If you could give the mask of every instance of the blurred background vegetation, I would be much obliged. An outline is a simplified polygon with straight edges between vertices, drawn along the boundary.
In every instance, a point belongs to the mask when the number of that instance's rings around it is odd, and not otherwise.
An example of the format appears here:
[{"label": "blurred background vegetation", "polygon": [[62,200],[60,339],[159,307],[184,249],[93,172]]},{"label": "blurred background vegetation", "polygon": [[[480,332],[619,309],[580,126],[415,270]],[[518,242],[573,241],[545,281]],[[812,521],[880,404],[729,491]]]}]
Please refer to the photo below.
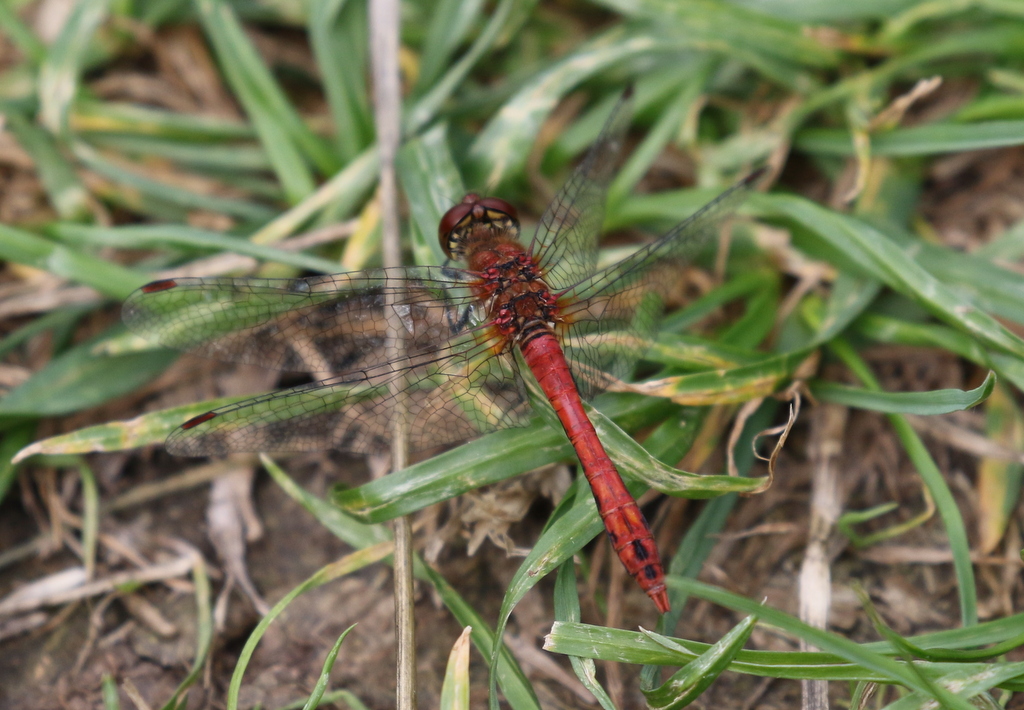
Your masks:
[{"label": "blurred background vegetation", "polygon": [[[488,701],[488,666],[511,707],[744,706],[871,702],[876,707],[1006,705],[1024,685],[1019,499],[1024,443],[1024,268],[1024,4],[1016,0],[793,0],[415,1],[402,2],[403,146],[398,157],[407,263],[440,264],[436,220],[468,189],[501,195],[534,222],[629,83],[637,89],[627,157],[608,195],[604,261],[676,223],[757,165],[769,165],[767,186],[748,200],[724,245],[680,278],[680,298],[643,372],[659,379],[651,394],[608,394],[597,401],[599,429],[635,493],[658,489],[641,499],[670,567],[673,612],[660,620],[611,558],[588,494],[575,497],[564,436],[537,420],[530,428],[493,435],[372,482],[364,461],[327,454],[289,457],[258,480],[252,457],[202,463],[168,457],[158,446],[170,429],[220,398],[274,388],[277,376],[180,356],[129,337],[119,320],[119,302],[143,283],[162,276],[332,273],[380,265],[380,223],[366,3],[355,0],[39,0],[0,0],[0,527],[0,700],[8,707],[144,707],[299,707],[312,692],[338,635],[357,620],[320,692],[340,706],[393,707],[393,645],[386,519],[412,513],[425,563],[417,569],[421,705],[453,707],[467,681],[474,707]],[[768,474],[750,446],[768,456],[776,439],[754,435],[788,420],[782,401],[803,403],[766,491],[740,499]],[[464,625],[473,625],[470,671],[446,659]],[[631,630],[655,625],[675,642]],[[686,471],[753,477],[697,479]]]}]

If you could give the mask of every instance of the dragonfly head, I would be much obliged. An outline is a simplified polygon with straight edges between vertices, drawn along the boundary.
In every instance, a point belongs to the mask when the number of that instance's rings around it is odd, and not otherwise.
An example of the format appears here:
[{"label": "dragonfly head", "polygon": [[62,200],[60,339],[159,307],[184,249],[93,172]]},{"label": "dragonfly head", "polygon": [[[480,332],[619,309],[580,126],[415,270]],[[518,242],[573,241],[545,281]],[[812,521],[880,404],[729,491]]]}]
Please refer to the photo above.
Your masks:
[{"label": "dragonfly head", "polygon": [[448,210],[441,219],[439,226],[439,238],[441,246],[447,256],[453,259],[465,259],[469,239],[475,232],[483,230],[486,235],[502,232],[513,239],[518,238],[519,228],[518,214],[514,206],[503,200],[492,197],[481,197],[474,193],[468,193],[461,202]]}]

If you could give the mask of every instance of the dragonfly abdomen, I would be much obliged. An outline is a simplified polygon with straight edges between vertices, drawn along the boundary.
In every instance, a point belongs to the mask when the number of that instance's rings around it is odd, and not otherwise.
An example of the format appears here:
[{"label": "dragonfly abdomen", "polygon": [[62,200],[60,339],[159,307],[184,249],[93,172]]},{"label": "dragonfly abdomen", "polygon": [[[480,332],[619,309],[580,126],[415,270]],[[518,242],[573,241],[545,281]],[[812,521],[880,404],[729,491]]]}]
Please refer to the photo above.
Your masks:
[{"label": "dragonfly abdomen", "polygon": [[529,337],[519,342],[523,357],[552,405],[574,448],[593,493],[613,547],[624,566],[662,613],[669,611],[669,602],[664,580],[664,571],[651,531],[643,515],[604,449],[592,424],[586,414],[560,345],[553,332],[548,327],[541,333],[535,326]]}]

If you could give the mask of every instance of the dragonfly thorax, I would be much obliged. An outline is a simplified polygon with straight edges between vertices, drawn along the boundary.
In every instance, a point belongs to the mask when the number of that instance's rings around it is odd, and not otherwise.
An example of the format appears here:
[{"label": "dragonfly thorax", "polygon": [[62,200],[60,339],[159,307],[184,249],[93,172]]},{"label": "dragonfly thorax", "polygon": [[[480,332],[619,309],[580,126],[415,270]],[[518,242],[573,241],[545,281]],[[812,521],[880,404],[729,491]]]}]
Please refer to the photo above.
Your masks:
[{"label": "dragonfly thorax", "polygon": [[473,253],[469,256],[470,266],[481,275],[475,290],[486,305],[488,317],[494,328],[510,343],[517,343],[538,327],[552,328],[561,320],[556,297],[551,292],[533,259],[517,242],[507,241]]}]

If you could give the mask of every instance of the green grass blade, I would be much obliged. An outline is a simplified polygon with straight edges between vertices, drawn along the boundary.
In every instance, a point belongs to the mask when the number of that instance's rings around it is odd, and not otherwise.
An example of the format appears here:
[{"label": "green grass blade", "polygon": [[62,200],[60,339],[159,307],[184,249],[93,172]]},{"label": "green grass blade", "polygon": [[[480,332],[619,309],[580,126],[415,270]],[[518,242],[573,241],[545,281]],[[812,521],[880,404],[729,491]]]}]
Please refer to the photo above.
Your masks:
[{"label": "green grass blade", "polygon": [[980,404],[991,394],[996,382],[995,374],[990,372],[981,385],[971,390],[948,389],[925,392],[911,392],[899,393],[876,391],[851,387],[829,382],[815,381],[810,384],[811,393],[821,401],[879,412],[924,415],[935,415],[964,410]]},{"label": "green grass blade", "polygon": [[919,43],[868,70],[854,73],[806,96],[806,100],[789,115],[786,123],[793,130],[815,113],[835,103],[881,90],[891,82],[906,78],[915,78],[935,72],[934,63],[955,59],[964,60],[975,55],[989,57],[1016,56],[1024,38],[1022,28],[1011,23],[985,25],[980,28],[950,28],[944,33],[930,35],[927,42]]},{"label": "green grass blade", "polygon": [[450,653],[443,681],[439,705],[440,710],[469,710],[470,687],[469,680],[469,636],[472,627],[466,627],[455,643]]},{"label": "green grass blade", "polygon": [[177,358],[177,354],[166,350],[158,350],[99,358],[94,351],[95,343],[86,343],[77,346],[51,360],[27,380],[0,399],[0,417],[35,417],[63,415],[96,406],[136,390],[159,375]]},{"label": "green grass blade", "polygon": [[50,203],[61,217],[68,219],[79,219],[89,215],[88,193],[81,183],[75,170],[58,148],[48,132],[32,124],[16,112],[8,112],[5,117],[7,124],[20,145],[32,156],[39,176],[47,193]]},{"label": "green grass blade", "polygon": [[328,654],[325,660],[322,671],[313,690],[303,708],[303,710],[314,710],[318,707],[329,684],[330,680],[330,673],[333,668],[336,658],[344,641],[351,631],[356,627],[354,623],[341,634]]},{"label": "green grass blade", "polygon": [[[853,671],[862,678],[900,684],[914,690],[927,691],[916,674],[903,663],[887,657],[868,646],[857,644],[833,633],[812,627],[789,615],[744,597],[691,579],[668,576],[667,581],[669,586],[736,611],[757,616],[762,624],[768,624],[795,637],[804,640],[829,654],[813,654],[819,657],[831,657],[853,665],[845,667],[845,672]],[[680,663],[678,655],[667,656],[638,652],[640,634],[602,629],[606,634],[619,637],[617,642],[625,644],[611,655],[607,653],[611,648],[605,646],[598,657],[628,662],[661,663],[669,657],[671,665]],[[826,679],[840,679],[843,668],[831,669],[824,665],[815,671],[804,669],[799,677]],[[596,645],[582,650],[575,642],[570,646],[556,647],[550,636],[544,647],[548,650],[578,653],[595,658]],[[794,677],[793,670],[786,673],[783,668],[773,667],[768,675],[779,677]],[[745,661],[750,653],[759,659],[765,658],[766,652],[738,652],[736,659]],[[971,706],[955,702],[954,707],[966,710]],[[735,662],[731,667],[741,672],[747,670]],[[680,644],[687,648],[691,642]]]},{"label": "green grass blade", "polygon": [[799,373],[813,363],[814,354],[806,349],[764,359],[753,364],[736,367],[669,377],[628,385],[628,390],[648,395],[667,398],[678,404],[694,406],[745,402],[755,398],[769,395],[783,388]]},{"label": "green grass blade", "polygon": [[423,47],[419,76],[417,80],[417,88],[434,86],[449,60],[459,45],[467,39],[468,33],[472,26],[479,18],[482,6],[482,0],[441,0],[432,7],[430,21]]},{"label": "green grass blade", "polygon": [[297,203],[314,191],[315,182],[306,161],[311,161],[325,174],[332,174],[338,166],[327,145],[306,127],[270,73],[247,37],[231,6],[222,0],[197,0],[195,6],[205,30],[216,52],[222,69],[250,119],[291,203]]},{"label": "green grass blade", "polygon": [[[573,561],[569,559],[562,563],[558,570],[555,584],[554,601],[555,621],[579,623],[581,616]],[[614,704],[602,686],[597,682],[596,667],[594,660],[571,655],[569,660],[577,677],[594,696],[604,710],[615,710]]]},{"label": "green grass blade", "polygon": [[[728,670],[765,677],[858,682],[891,682],[893,678],[908,675],[906,664],[886,657],[895,651],[886,641],[859,645],[815,628],[816,637],[826,636],[825,652],[738,651]],[[671,646],[659,644],[643,633],[565,622],[555,622],[545,641],[545,650],[588,658],[636,664],[684,665],[708,650],[711,645],[683,639],[674,639]],[[791,616],[725,591],[699,582],[672,577],[674,586],[685,587],[687,593],[739,611],[758,611],[760,623],[780,629],[796,637],[804,638],[809,628]],[[982,672],[1000,668],[999,664],[918,662],[929,678],[939,678],[951,672]],[[942,633],[948,639],[953,632],[959,637],[954,643],[958,645],[971,645],[975,642],[968,639],[965,630]],[[989,639],[1001,624],[989,623]],[[912,638],[919,646],[926,638],[934,639],[935,635]],[[1014,629],[1020,630],[1019,620]]]},{"label": "green grass blade", "polygon": [[[882,35],[887,41],[893,41],[907,34],[914,27],[931,20],[954,17],[961,14],[965,8],[961,3],[947,1],[919,3],[915,6],[909,7],[888,17]],[[1004,0],[990,0],[977,4],[994,14],[1020,18],[1024,15],[1024,9],[1015,3]]]},{"label": "green grass blade", "polygon": [[252,257],[270,263],[286,264],[301,269],[325,273],[336,273],[342,269],[336,262],[300,252],[291,252],[265,245],[255,244],[245,239],[217,232],[176,224],[153,224],[117,227],[97,227],[64,223],[58,223],[50,226],[50,231],[59,238],[75,245],[97,245],[128,249],[171,249],[184,248],[206,251],[228,252]]},{"label": "green grass blade", "polygon": [[76,156],[82,163],[96,172],[132,190],[187,209],[200,209],[225,214],[258,223],[263,223],[272,218],[276,213],[274,209],[251,201],[196,192],[148,177],[140,172],[134,171],[108,159],[83,142],[78,142],[73,147]]},{"label": "green grass blade", "polygon": [[[738,499],[737,494],[727,494],[711,500],[705,505],[690,526],[671,559],[667,561],[666,574],[696,578],[708,558]],[[735,463],[738,476],[747,477],[754,462],[753,439],[770,424],[777,408],[771,400],[766,400],[747,422],[735,447]],[[685,613],[686,597],[669,589],[672,609],[659,620],[659,630],[665,632],[674,628]],[[689,438],[696,440],[709,412],[708,408],[690,409],[684,420],[686,425],[694,430]],[[652,449],[659,457],[672,459],[684,455],[669,442],[656,450]],[[641,674],[645,687],[653,685],[657,669],[647,665]],[[687,453],[692,447],[692,443],[685,448]]]},{"label": "green grass blade", "polygon": [[111,675],[104,673],[101,683],[101,689],[103,705],[104,710],[120,710],[120,701],[117,683]]},{"label": "green grass blade", "polygon": [[844,332],[869,306],[879,293],[882,284],[868,278],[862,278],[847,271],[841,271],[834,280],[827,303],[823,305],[814,297],[806,298],[800,307],[805,310],[814,310],[818,312],[812,319],[820,324],[819,328],[807,338],[807,342],[800,343],[798,347],[813,348],[826,343],[834,337]]},{"label": "green grass blade", "polygon": [[511,176],[522,171],[541,124],[565,93],[597,72],[615,64],[650,54],[659,49],[666,49],[666,43],[650,34],[617,27],[605,33],[534,78],[503,106],[478,135],[469,151],[471,171],[470,184],[485,186],[491,191]]},{"label": "green grass blade", "polygon": [[[709,59],[690,66],[683,76],[687,79],[678,93],[670,102],[666,109],[661,111],[657,122],[649,132],[642,143],[631,154],[617,174],[608,189],[608,203],[614,206],[633,190],[668,144],[676,137],[688,114],[705,89],[715,65]],[[615,208],[610,206],[609,211]]]},{"label": "green grass blade", "polygon": [[17,453],[30,443],[35,433],[35,426],[25,424],[5,428],[4,435],[0,440],[0,504],[5,499],[6,495],[15,479],[17,474],[19,460],[15,458]]},{"label": "green grass blade", "polygon": [[953,707],[950,696],[957,698],[959,707],[975,708],[980,707],[1001,707],[990,699],[987,705],[981,702],[977,705],[969,701],[991,689],[1019,677],[1024,671],[1024,663],[1004,663],[981,668],[971,667],[954,670],[934,680],[934,686],[944,692],[944,696],[936,697],[936,693],[915,692],[886,706],[886,710],[923,710],[934,707],[937,701],[944,702],[942,707]]},{"label": "green grass blade", "polygon": [[84,70],[87,51],[94,35],[108,15],[111,0],[81,0],[75,3],[57,38],[51,46],[40,68],[38,89],[39,93],[40,121],[52,134],[66,135],[69,125],[68,118],[72,102],[76,97],[81,75]]},{"label": "green grass blade", "polygon": [[500,431],[353,489],[334,491],[333,502],[351,515],[368,522],[380,522],[407,514],[481,486],[497,482],[570,455],[571,449],[565,437],[538,419],[526,427]]},{"label": "green grass blade", "polygon": [[970,253],[962,253],[916,240],[907,242],[907,248],[915,250],[920,264],[939,280],[971,302],[1001,318],[1024,324],[1024,311],[1019,307],[1024,298],[1024,276],[994,263],[990,259]]},{"label": "green grass blade", "polygon": [[692,188],[694,189],[667,190],[651,194],[629,195],[619,205],[613,205],[614,209],[609,211],[604,226],[605,231],[634,227],[645,227],[657,232],[663,232],[690,216],[721,193],[721,188]]},{"label": "green grass blade", "polygon": [[989,359],[985,350],[972,338],[968,335],[945,325],[915,322],[873,312],[868,312],[856,320],[853,326],[855,332],[878,342],[938,348],[947,350],[975,363],[984,366],[989,365]]},{"label": "green grass blade", "polygon": [[[776,315],[779,311],[781,284],[778,278],[766,280],[764,288],[750,295],[746,302],[743,315],[721,331],[719,337],[732,345],[747,348],[757,347],[773,330]],[[789,357],[799,357],[799,353],[790,353]]]},{"label": "green grass blade", "polygon": [[264,466],[275,482],[282,490],[306,509],[328,530],[339,539],[358,549],[364,549],[376,544],[391,540],[390,529],[380,525],[368,525],[361,522],[318,497],[311,495],[292,480],[282,468],[266,455],[262,454],[260,458]]},{"label": "green grass blade", "polygon": [[700,371],[749,365],[769,359],[769,355],[742,347],[735,346],[699,337],[666,332],[660,332],[649,350],[644,356],[644,360],[686,370]]},{"label": "green grass blade", "polygon": [[[538,416],[524,427],[499,431],[354,489],[334,491],[333,501],[353,516],[368,522],[379,522],[410,513],[475,488],[502,480],[535,468],[572,457],[572,449],[564,433]],[[737,490],[746,490],[753,485],[729,476],[699,476],[684,473],[653,461],[636,442],[595,413],[599,431],[610,438],[607,450],[626,475],[658,484],[672,494],[687,497],[706,497]],[[639,398],[640,402],[631,406],[620,400],[619,411],[609,410],[617,425],[632,429],[647,426],[661,418],[662,404],[656,400]]]},{"label": "green grass blade", "polygon": [[878,230],[858,220],[832,212],[801,198],[784,195],[753,195],[750,202],[797,221],[834,249],[846,256],[851,262],[866,270],[870,276],[921,303],[940,319],[971,334],[983,342],[1020,358],[1024,358],[1024,340],[1011,332],[986,313],[974,308],[965,307],[962,299],[918,264],[904,251]]},{"label": "green grass blade", "polygon": [[[949,123],[900,128],[871,136],[871,154],[875,156],[894,157],[918,156],[1016,146],[1024,143],[1024,121],[989,121],[969,124]],[[853,155],[855,149],[849,132],[831,129],[806,129],[795,136],[794,145],[797,149],[820,155],[845,156]]]},{"label": "green grass blade", "polygon": [[690,473],[662,463],[600,411],[585,405],[589,416],[606,450],[621,474],[643,482],[647,486],[671,496],[700,499],[731,493],[743,493],[752,491],[762,485],[763,481],[726,475],[706,475]]},{"label": "green grass blade", "polygon": [[180,139],[172,139],[161,136],[155,137],[146,135],[97,133],[88,136],[89,144],[104,149],[112,149],[128,155],[149,159],[162,158],[196,170],[247,172],[259,173],[269,170],[271,166],[266,153],[260,145],[252,143],[216,143],[203,140],[184,141]]},{"label": "green grass blade", "polygon": [[988,95],[977,98],[960,109],[952,118],[957,121],[965,123],[1006,120],[1018,120],[1024,118],[1024,97],[1016,95]]},{"label": "green grass blade", "polygon": [[99,534],[100,512],[99,492],[95,476],[92,471],[82,459],[76,459],[75,465],[78,470],[82,488],[82,517],[81,538],[83,566],[85,570],[85,578],[88,582],[95,578],[97,542]]},{"label": "green grass blade", "polygon": [[10,3],[0,3],[0,28],[9,39],[35,64],[39,64],[45,60],[47,52],[46,46],[18,16]]},{"label": "green grass blade", "polygon": [[74,307],[67,307],[55,309],[41,316],[10,333],[0,341],[0,358],[5,357],[23,345],[32,338],[40,334],[49,332],[55,334],[55,339],[60,340],[65,333],[71,332],[82,317],[96,309],[97,304],[87,304]]},{"label": "green grass blade", "polygon": [[0,258],[40,269],[75,282],[91,286],[107,296],[117,299],[124,299],[133,291],[148,281],[146,276],[108,261],[51,242],[30,232],[0,224]]},{"label": "green grass blade", "polygon": [[223,406],[239,401],[243,397],[227,397],[216,400],[210,400],[161,410],[141,415],[131,420],[110,422],[84,428],[38,441],[20,450],[16,457],[16,461],[38,454],[68,454],[122,450],[163,443],[171,431],[189,419],[219,406]]},{"label": "green grass blade", "polygon": [[430,129],[421,135],[405,144],[398,153],[396,167],[410,209],[412,246],[414,262],[421,265],[442,264],[447,258],[442,249],[438,237],[438,226],[446,210],[461,200],[466,191],[449,145],[446,126],[440,125]]},{"label": "green grass blade", "polygon": [[[992,457],[983,457],[978,463],[978,498],[981,509],[985,511],[979,522],[977,548],[985,551],[995,549],[1008,530],[1017,502],[1021,497],[1022,482],[1024,482],[1024,462],[1003,460]],[[996,388],[992,396],[986,403],[985,433],[996,444],[1017,451],[1024,450],[1024,419],[1009,388],[1001,386]]]},{"label": "green grass blade", "polygon": [[946,326],[928,323],[914,323],[887,315],[868,313],[854,324],[855,332],[880,342],[940,348],[951,352],[984,367],[993,369],[999,377],[1011,383],[1024,392],[1024,362],[1015,357],[987,351],[969,336]]},{"label": "green grass blade", "polygon": [[146,136],[171,140],[196,141],[224,141],[254,139],[256,135],[251,126],[234,120],[205,115],[183,114],[155,108],[124,103],[95,101],[84,98],[74,105],[71,117],[71,126],[76,134],[122,135]]},{"label": "green grass blade", "polygon": [[731,302],[757,293],[763,289],[771,288],[778,280],[777,274],[764,270],[753,270],[735,276],[690,303],[686,307],[667,315],[663,320],[661,326],[662,331],[679,332],[691,327],[717,309]]},{"label": "green grass blade", "polygon": [[323,85],[334,126],[334,141],[341,164],[347,164],[371,145],[374,134],[368,91],[366,84],[367,22],[365,3],[343,0],[314,0],[309,7],[308,29],[310,41],[322,76]]},{"label": "green grass blade", "polygon": [[[658,688],[642,691],[648,705],[652,710],[676,710],[686,707],[698,697],[725,670],[745,644],[757,623],[757,617],[750,615],[734,627],[709,649],[675,673]],[[657,643],[670,647],[678,648],[677,644],[670,639],[650,631],[643,631]]]},{"label": "green grass blade", "polygon": [[799,24],[720,0],[693,0],[683,3],[661,0],[600,0],[602,4],[635,17],[642,17],[660,25],[677,26],[698,39],[721,44],[728,48],[750,50],[796,64],[823,68],[837,65],[839,54],[807,34]]},{"label": "green grass blade", "polygon": [[492,13],[485,28],[478,36],[471,47],[445,74],[434,86],[417,101],[411,107],[404,125],[405,133],[415,134],[434,118],[442,105],[466,77],[471,69],[495,43],[517,5],[521,11],[537,0],[502,0]]}]

